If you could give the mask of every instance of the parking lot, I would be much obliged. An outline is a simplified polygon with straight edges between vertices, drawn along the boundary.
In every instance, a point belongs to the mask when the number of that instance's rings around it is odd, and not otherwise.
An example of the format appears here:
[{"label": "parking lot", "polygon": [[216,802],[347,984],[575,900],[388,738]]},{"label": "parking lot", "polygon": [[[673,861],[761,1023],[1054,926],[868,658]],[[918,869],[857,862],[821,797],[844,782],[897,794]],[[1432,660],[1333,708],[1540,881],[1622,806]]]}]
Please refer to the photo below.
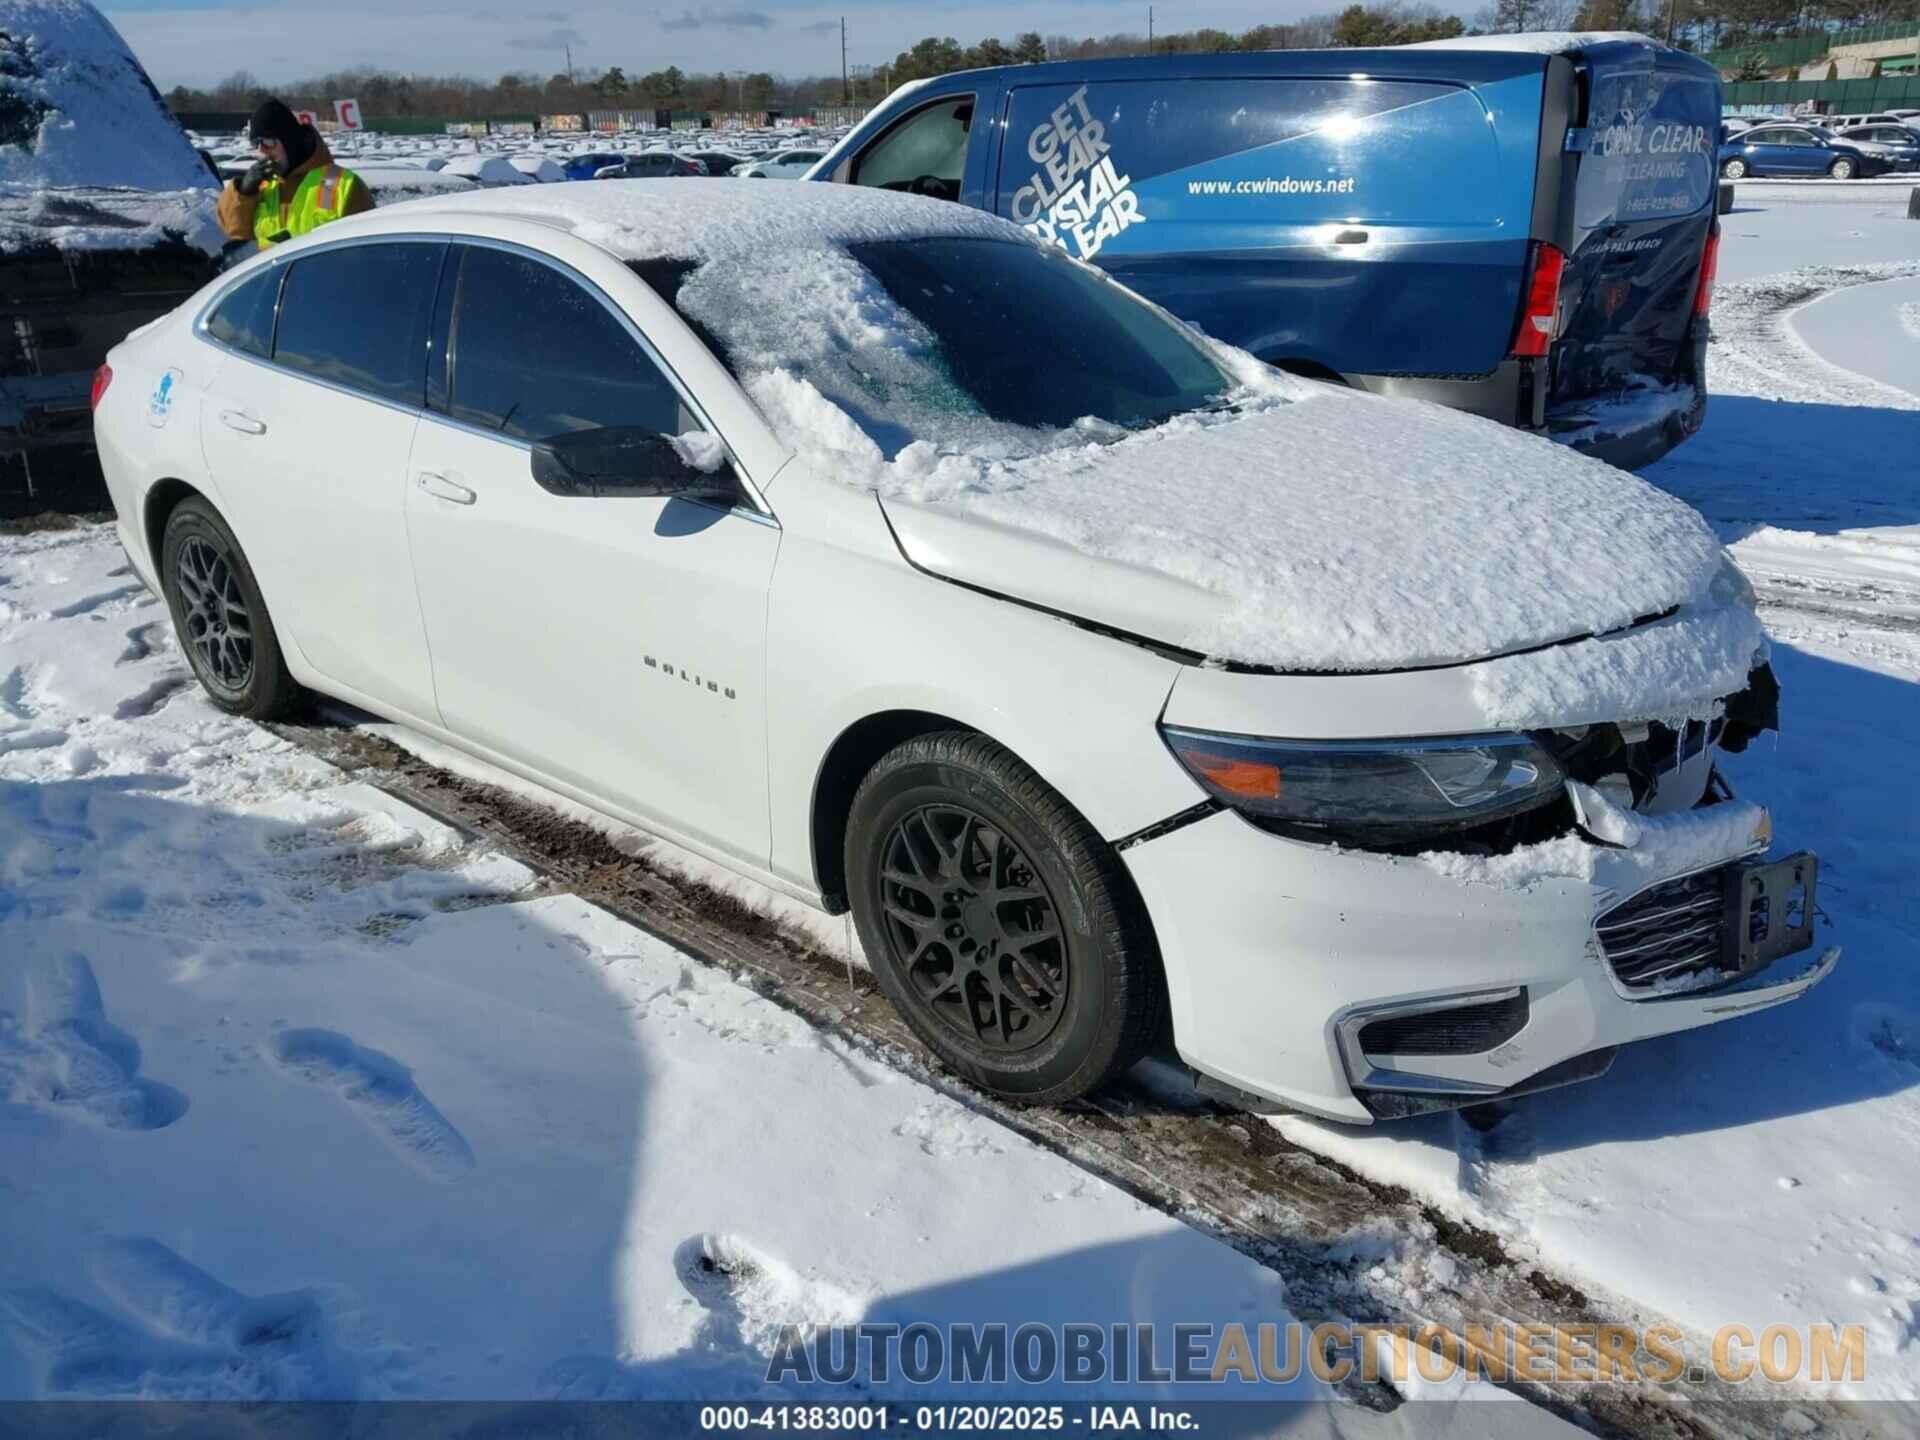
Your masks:
[{"label": "parking lot", "polygon": [[[866,1025],[878,997],[839,972],[850,929],[394,727],[335,710],[325,725],[270,731],[216,712],[192,683],[162,609],[129,568],[110,526],[39,530],[0,539],[0,818],[8,947],[0,1026],[0,1191],[8,1195],[0,1395],[126,1393],[276,1397],[705,1397],[754,1390],[782,1319],[1029,1321],[1124,1313],[1136,1321],[1460,1317],[1520,1282],[1600,1320],[1671,1321],[1700,1344],[1722,1326],[1864,1322],[1867,1367],[1849,1397],[1909,1400],[1919,1386],[1920,1236],[1912,1215],[1920,1044],[1912,745],[1920,720],[1920,520],[1913,458],[1920,435],[1920,251],[1901,187],[1744,183],[1726,220],[1705,429],[1647,476],[1704,512],[1757,588],[1785,698],[1782,732],[1727,763],[1737,789],[1764,794],[1781,833],[1820,852],[1842,966],[1801,1004],[1626,1050],[1604,1079],[1522,1100],[1489,1130],[1448,1115],[1365,1129],[1213,1111],[1168,1056],[1149,1061],[1108,1104],[1126,1144],[992,1103],[930,1069],[907,1036]],[[1252,1170],[1152,1134],[1154,1115],[1278,1132]],[[1411,1411],[1342,1413],[1365,1433],[1433,1432],[1446,1391]],[[1684,1383],[1607,1416],[1638,1429],[1679,1391],[1710,1405],[1723,1391]],[[286,1314],[272,1345],[234,1345],[233,1314]],[[1147,1173],[1177,1152],[1192,1178]],[[1461,1434],[1504,1422],[1476,1408]]]},{"label": "parking lot", "polygon": [[[365,71],[369,106],[251,82],[156,86],[111,20],[82,0],[0,0],[0,1433],[289,1435],[1152,1430],[1328,1436],[1893,1437],[1920,1433],[1920,771],[1920,119],[1902,51],[1791,73],[1839,32],[1723,53],[1718,21],[1680,13],[1681,47],[1623,33],[1467,34],[1462,18],[1388,5],[1232,35],[937,41],[832,80],[575,67],[579,31],[552,31],[565,71],[481,80]],[[823,53],[848,25],[702,10],[632,24]],[[171,65],[178,36],[128,16]]]}]

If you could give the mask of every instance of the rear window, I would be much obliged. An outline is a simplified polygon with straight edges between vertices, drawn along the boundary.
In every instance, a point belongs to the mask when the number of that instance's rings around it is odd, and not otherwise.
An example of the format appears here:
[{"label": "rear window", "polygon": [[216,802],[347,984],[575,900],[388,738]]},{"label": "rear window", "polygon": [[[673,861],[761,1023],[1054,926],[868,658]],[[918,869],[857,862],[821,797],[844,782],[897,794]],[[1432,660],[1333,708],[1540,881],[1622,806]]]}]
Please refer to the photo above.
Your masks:
[{"label": "rear window", "polygon": [[[1584,230],[1691,215],[1714,201],[1719,129],[1719,97],[1716,82],[1689,72],[1668,72],[1650,65],[1618,64],[1598,67],[1591,81],[1587,116],[1588,146],[1580,161],[1575,188],[1576,224]],[[1751,131],[1739,137],[1743,142],[1772,139]]]},{"label": "rear window", "polygon": [[275,308],[285,267],[271,265],[263,268],[220,300],[208,318],[206,327],[209,335],[223,343],[243,352],[265,358],[271,354],[273,337]]},{"label": "rear window", "polygon": [[438,244],[397,242],[348,246],[310,253],[294,261],[287,276],[275,339],[274,361],[282,366],[382,399],[414,406],[423,405],[428,325],[445,246]]}]

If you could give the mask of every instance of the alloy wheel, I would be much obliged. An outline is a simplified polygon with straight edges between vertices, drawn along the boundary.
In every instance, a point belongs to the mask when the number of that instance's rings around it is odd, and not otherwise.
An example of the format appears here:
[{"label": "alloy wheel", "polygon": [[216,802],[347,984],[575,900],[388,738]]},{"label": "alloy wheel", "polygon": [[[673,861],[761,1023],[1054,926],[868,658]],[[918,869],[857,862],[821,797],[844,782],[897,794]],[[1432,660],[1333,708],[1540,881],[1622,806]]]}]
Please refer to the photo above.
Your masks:
[{"label": "alloy wheel", "polygon": [[1069,982],[1068,954],[1057,907],[1035,865],[1017,843],[992,822],[966,808],[946,802],[914,809],[893,826],[881,851],[881,899],[887,941],[895,967],[915,1001],[940,1024],[973,1045],[1004,1054],[1031,1050],[1053,1034],[1066,1010]]},{"label": "alloy wheel", "polygon": [[230,692],[243,691],[252,677],[254,666],[253,622],[232,559],[207,539],[194,534],[182,544],[175,565],[175,580],[183,603],[182,628],[187,643],[200,660],[202,672]]}]

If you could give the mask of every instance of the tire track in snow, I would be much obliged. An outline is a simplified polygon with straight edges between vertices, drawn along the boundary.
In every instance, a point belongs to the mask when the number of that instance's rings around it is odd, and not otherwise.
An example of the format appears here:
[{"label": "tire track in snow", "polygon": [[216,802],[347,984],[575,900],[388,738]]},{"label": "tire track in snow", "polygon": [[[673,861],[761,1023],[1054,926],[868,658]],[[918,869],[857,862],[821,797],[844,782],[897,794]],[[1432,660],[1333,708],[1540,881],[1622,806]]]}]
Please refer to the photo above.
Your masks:
[{"label": "tire track in snow", "polygon": [[[1093,1101],[1059,1109],[1017,1107],[994,1100],[935,1068],[871,980],[737,902],[613,846],[601,832],[535,802],[437,769],[379,736],[344,725],[279,725],[273,731],[444,822],[487,840],[568,890],[756,990],[871,1064],[886,1064],[1270,1268],[1286,1280],[1289,1308],[1304,1322],[1440,1324],[1459,1336],[1467,1325],[1647,1326],[1667,1319],[1548,1271],[1533,1252],[1289,1141],[1262,1119],[1200,1096],[1180,1077],[1145,1067]],[[1735,1387],[1684,1377],[1668,1385],[1512,1382],[1502,1387],[1598,1433],[1652,1437],[1773,1437],[1789,1415],[1807,1420],[1789,1401],[1755,1406]],[[718,1251],[739,1261],[739,1275],[688,1286],[717,1317],[721,1334],[751,1306],[741,1292],[781,1272],[734,1237],[712,1237]],[[623,1375],[614,1362],[579,1356],[548,1378],[557,1393],[579,1398],[620,1398]],[[1870,1416],[1840,1415],[1829,1405],[1809,1427],[1844,1436],[1891,1434]],[[1354,1378],[1346,1393],[1373,1408],[1397,1407],[1398,1394]],[[1490,1198],[1524,1177],[1491,1169],[1484,1181]],[[1706,1353],[1706,1337],[1691,1336],[1688,1353]]]}]

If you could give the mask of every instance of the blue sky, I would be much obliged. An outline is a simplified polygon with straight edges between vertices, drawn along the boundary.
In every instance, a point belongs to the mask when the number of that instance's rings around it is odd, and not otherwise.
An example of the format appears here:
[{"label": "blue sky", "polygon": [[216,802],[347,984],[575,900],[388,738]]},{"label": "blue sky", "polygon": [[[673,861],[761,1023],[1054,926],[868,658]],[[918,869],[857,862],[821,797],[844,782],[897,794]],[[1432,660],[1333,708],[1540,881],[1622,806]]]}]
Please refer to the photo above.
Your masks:
[{"label": "blue sky", "polygon": [[[846,15],[850,65],[883,63],[927,34],[951,35],[965,45],[992,34],[1007,38],[1026,30],[1079,35],[1146,30],[1147,4],[1041,0],[1037,3],[819,4],[781,0],[722,0],[706,5],[675,0],[657,7],[583,8],[558,0],[526,0],[525,8],[491,0],[463,9],[443,0],[342,0],[338,3],[210,3],[206,0],[98,0],[162,88],[213,81],[245,68],[267,83],[364,64],[419,73],[464,73],[492,77],[509,70],[551,73],[565,67],[564,45],[571,44],[575,66],[622,66],[630,75],[675,64],[688,71],[762,70],[789,75],[837,73],[840,66],[838,17]],[[1155,4],[1156,27],[1162,31],[1215,26],[1233,31],[1337,7],[1333,0],[1222,0],[1187,4]]]}]

